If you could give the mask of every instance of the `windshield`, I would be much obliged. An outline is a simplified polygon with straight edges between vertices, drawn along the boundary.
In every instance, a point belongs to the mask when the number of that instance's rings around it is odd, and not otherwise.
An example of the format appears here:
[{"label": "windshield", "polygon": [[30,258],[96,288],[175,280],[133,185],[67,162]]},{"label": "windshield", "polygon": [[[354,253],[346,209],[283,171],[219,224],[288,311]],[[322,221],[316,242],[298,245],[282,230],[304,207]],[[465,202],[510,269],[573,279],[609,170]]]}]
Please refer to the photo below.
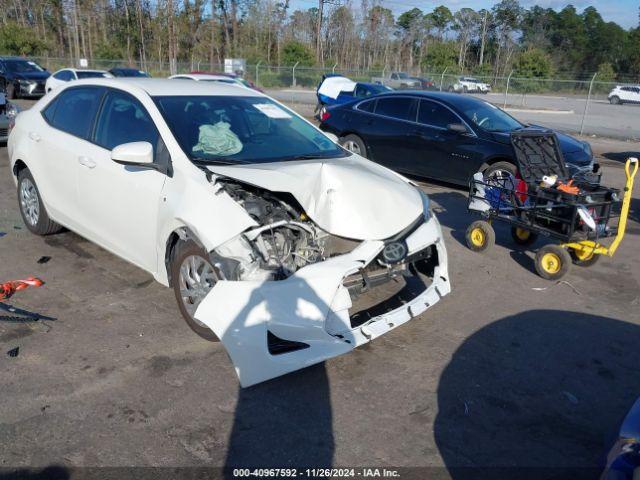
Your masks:
[{"label": "windshield", "polygon": [[161,96],[153,99],[184,152],[194,161],[213,164],[260,163],[317,158],[331,158],[347,156],[347,152],[338,146],[321,132],[291,111],[264,97],[242,96]]},{"label": "windshield", "polygon": [[383,93],[385,92],[393,90],[387,86],[381,85],[370,84],[369,86],[368,84],[368,88],[372,93],[373,94]]},{"label": "windshield", "polygon": [[106,76],[107,75],[103,72],[95,71],[76,71],[76,74],[78,79],[96,78],[105,78]]},{"label": "windshield", "polygon": [[18,73],[39,72],[45,71],[45,69],[41,67],[33,61],[21,60],[6,60],[5,63],[9,71],[14,73]]},{"label": "windshield", "polygon": [[398,74],[398,78],[402,79],[406,79],[409,78],[407,73],[403,72],[399,72]]},{"label": "windshield", "polygon": [[522,124],[499,108],[487,102],[479,101],[472,104],[465,105],[462,109],[463,113],[477,126],[487,131],[496,132],[507,132],[523,128]]},{"label": "windshield", "polygon": [[110,72],[117,76],[130,77],[149,77],[149,74],[143,71],[135,69],[115,69]]}]

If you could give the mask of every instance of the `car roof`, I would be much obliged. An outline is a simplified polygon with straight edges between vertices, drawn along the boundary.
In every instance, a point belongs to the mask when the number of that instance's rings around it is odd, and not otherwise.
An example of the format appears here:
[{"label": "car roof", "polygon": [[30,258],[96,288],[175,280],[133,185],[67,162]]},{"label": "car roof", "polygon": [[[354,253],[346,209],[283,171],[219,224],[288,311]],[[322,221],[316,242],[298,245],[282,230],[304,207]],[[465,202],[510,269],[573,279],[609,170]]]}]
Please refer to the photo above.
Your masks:
[{"label": "car roof", "polygon": [[96,78],[79,80],[71,83],[73,86],[80,85],[94,85],[118,88],[127,87],[125,90],[136,90],[139,92],[145,92],[151,96],[209,96],[213,95],[226,96],[265,96],[259,92],[234,84],[211,82],[179,82],[169,79],[138,77],[121,77],[117,78]]},{"label": "car roof", "polygon": [[389,98],[397,96],[408,96],[436,100],[449,106],[455,108],[461,108],[463,104],[468,104],[489,103],[486,100],[467,95],[463,95],[456,93],[413,90],[394,90],[396,91],[387,92],[368,97],[367,99]]}]

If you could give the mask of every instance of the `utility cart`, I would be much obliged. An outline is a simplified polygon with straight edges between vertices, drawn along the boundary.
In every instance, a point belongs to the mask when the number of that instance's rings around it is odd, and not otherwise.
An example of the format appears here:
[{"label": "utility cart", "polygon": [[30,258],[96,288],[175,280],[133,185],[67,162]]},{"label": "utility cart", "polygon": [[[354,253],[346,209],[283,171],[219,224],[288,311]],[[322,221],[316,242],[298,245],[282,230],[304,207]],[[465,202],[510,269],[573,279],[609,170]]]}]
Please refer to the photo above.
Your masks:
[{"label": "utility cart", "polygon": [[[638,160],[630,157],[625,163],[626,183],[623,191],[600,185],[600,173],[579,174],[569,178],[556,135],[549,131],[512,132],[511,141],[518,164],[518,172],[516,176],[505,174],[484,178],[481,172],[476,174],[470,179],[468,210],[483,217],[470,225],[466,233],[466,241],[469,248],[479,252],[490,248],[496,240],[492,222],[501,221],[510,225],[512,238],[518,245],[530,245],[541,235],[559,242],[545,245],[536,252],[535,267],[538,274],[545,279],[554,280],[561,278],[568,272],[572,263],[586,267],[594,264],[602,255],[613,256],[624,235],[628,216],[634,179],[638,169]],[[605,238],[614,238],[608,247],[602,242]]]}]

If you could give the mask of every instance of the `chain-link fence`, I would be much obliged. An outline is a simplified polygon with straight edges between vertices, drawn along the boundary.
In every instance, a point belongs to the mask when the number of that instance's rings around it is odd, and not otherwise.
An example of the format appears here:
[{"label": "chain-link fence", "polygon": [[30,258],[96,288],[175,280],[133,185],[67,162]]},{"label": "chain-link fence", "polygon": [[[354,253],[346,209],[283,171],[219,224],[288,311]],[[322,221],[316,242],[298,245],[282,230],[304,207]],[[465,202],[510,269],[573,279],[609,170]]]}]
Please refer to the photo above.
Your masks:
[{"label": "chain-link fence", "polygon": [[[603,135],[636,140],[640,139],[640,106],[625,110],[618,105],[609,105],[609,94],[617,86],[631,86],[640,84],[640,78],[626,78],[622,81],[602,81],[595,75],[580,79],[562,78],[523,78],[511,71],[507,76],[489,75],[472,75],[477,81],[490,85],[491,91],[487,99],[497,105],[517,112],[517,117],[576,133]],[[387,68],[375,70],[353,69],[343,69],[337,64],[323,68],[302,66],[273,66],[260,63],[248,65],[242,75],[264,89],[295,90],[314,90],[326,73],[339,73],[359,82],[386,81],[393,71]],[[122,60],[93,60],[89,61],[88,68],[108,70],[118,66],[130,66],[144,70],[156,77],[166,77],[172,73],[185,73],[194,71],[213,72],[224,72],[224,65],[200,61],[178,62],[172,70],[168,62],[153,61],[128,63]],[[411,75],[431,81],[434,90],[474,93],[472,83],[461,82],[462,73],[450,68],[442,70],[430,69],[426,71],[412,70]],[[67,58],[43,58],[34,59],[51,72],[74,64]],[[555,118],[548,119],[555,112]]]}]

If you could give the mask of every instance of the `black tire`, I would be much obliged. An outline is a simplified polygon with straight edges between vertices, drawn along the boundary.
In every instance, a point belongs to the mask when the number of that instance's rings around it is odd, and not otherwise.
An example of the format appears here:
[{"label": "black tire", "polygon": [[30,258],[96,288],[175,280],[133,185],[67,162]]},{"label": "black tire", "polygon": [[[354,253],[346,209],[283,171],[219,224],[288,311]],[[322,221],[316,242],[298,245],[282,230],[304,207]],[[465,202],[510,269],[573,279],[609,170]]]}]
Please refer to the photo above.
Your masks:
[{"label": "black tire", "polygon": [[581,257],[574,249],[570,249],[571,258],[574,264],[583,267],[589,267],[593,265],[599,261],[601,255],[597,254],[593,254],[590,256],[584,257],[583,255],[581,259]]},{"label": "black tire", "polygon": [[344,147],[344,148],[365,158],[367,158],[367,149],[365,144],[363,140],[358,136],[354,134],[350,134],[340,139],[340,145]]},{"label": "black tire", "polygon": [[9,99],[17,99],[18,95],[14,84],[12,83],[7,83],[6,86],[6,93]]},{"label": "black tire", "polygon": [[[211,269],[215,270],[210,261],[206,252],[193,241],[190,240],[186,241],[179,241],[174,250],[171,262],[171,272],[172,286],[179,310],[183,318],[191,330],[203,339],[214,342],[219,340],[213,331],[205,325],[194,319],[191,313],[187,310],[186,301],[182,295],[182,290],[184,286],[181,276],[181,268],[184,262],[190,257],[199,257],[211,267]],[[189,305],[194,305],[193,300]]]},{"label": "black tire", "polygon": [[478,220],[469,225],[465,235],[465,238],[468,248],[476,252],[482,252],[492,247],[495,243],[495,232],[492,226],[486,221],[482,220]]},{"label": "black tire", "polygon": [[535,259],[535,268],[538,275],[547,280],[557,280],[565,276],[569,272],[572,261],[568,250],[556,244],[550,244],[543,247],[537,251]]},{"label": "black tire", "polygon": [[511,229],[511,235],[513,239],[516,244],[524,246],[528,246],[534,243],[538,239],[538,234],[529,230],[522,228],[513,226]]},{"label": "black tire", "polygon": [[19,209],[24,223],[28,230],[34,234],[43,236],[57,233],[64,228],[52,220],[47,213],[35,181],[29,170],[25,168],[19,172],[18,179],[17,193]]},{"label": "black tire", "polygon": [[619,105],[622,103],[619,97],[617,96],[612,96],[609,100],[611,105]]},{"label": "black tire", "polygon": [[514,176],[517,174],[517,168],[515,164],[508,162],[504,161],[500,161],[491,165],[484,170],[483,174],[485,178],[489,178],[495,175],[500,172],[504,173],[508,173]]}]

